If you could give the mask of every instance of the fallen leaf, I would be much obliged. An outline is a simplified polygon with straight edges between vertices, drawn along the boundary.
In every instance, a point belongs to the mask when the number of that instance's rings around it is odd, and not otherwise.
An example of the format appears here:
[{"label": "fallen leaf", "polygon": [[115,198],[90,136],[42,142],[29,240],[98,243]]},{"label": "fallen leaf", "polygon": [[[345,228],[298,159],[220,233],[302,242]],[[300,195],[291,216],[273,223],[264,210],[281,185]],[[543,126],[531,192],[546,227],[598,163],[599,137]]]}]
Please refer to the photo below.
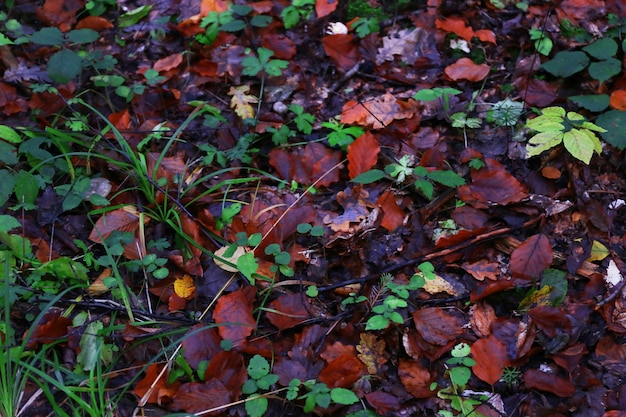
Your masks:
[{"label": "fallen leaf", "polygon": [[375,334],[371,333],[361,333],[360,338],[360,342],[356,348],[359,353],[357,356],[367,368],[369,374],[374,375],[379,374],[383,366],[387,363],[387,359],[385,356],[385,347],[386,345],[384,340],[378,340]]},{"label": "fallen leaf", "polygon": [[461,58],[456,62],[448,66],[444,69],[445,74],[451,79],[456,81],[457,80],[465,79],[469,81],[476,82],[483,80],[490,72],[490,67],[486,64],[475,64],[470,58]]},{"label": "fallen leaf", "polygon": [[181,277],[176,278],[174,282],[174,290],[177,295],[183,299],[188,300],[192,299],[195,295],[196,288],[193,279],[190,275],[186,274]]},{"label": "fallen leaf", "polygon": [[375,391],[365,394],[365,397],[368,403],[374,408],[375,412],[379,415],[387,415],[392,412],[401,410],[401,402],[395,395],[388,393],[380,391]]},{"label": "fallen leaf", "polygon": [[176,53],[171,55],[167,56],[156,61],[153,66],[153,69],[159,72],[165,71],[165,72],[178,67],[182,63],[183,59],[183,53]]},{"label": "fallen leaf", "polygon": [[258,103],[258,100],[255,96],[247,94],[250,89],[250,85],[243,85],[235,87],[231,86],[228,95],[232,96],[230,103],[230,107],[235,109],[236,114],[243,119],[250,119],[254,118],[254,108],[250,103]]},{"label": "fallen leaf", "polygon": [[435,307],[422,308],[413,312],[414,323],[415,327],[420,335],[425,341],[434,345],[442,346],[446,345],[450,342],[463,334],[466,321],[461,315],[451,310],[445,310]]},{"label": "fallen leaf", "polygon": [[215,327],[208,327],[204,324],[196,324],[189,329],[185,335],[182,342],[183,351],[183,355],[185,359],[193,369],[197,369],[200,362],[209,360],[222,350],[220,346],[221,340]]},{"label": "fallen leaf", "polygon": [[456,17],[449,17],[445,19],[436,19],[436,28],[442,30],[446,32],[453,33],[470,43],[474,36],[474,32],[471,27],[467,26],[466,21],[460,18]]},{"label": "fallen leaf", "polygon": [[614,90],[610,96],[610,107],[617,110],[624,111],[626,110],[626,90]]},{"label": "fallen leaf", "polygon": [[543,271],[549,268],[553,259],[552,249],[550,243],[545,235],[541,234],[537,234],[528,238],[513,251],[511,255],[510,262],[511,272],[513,276],[521,279],[535,281],[539,280]]},{"label": "fallen leaf", "polygon": [[[49,344],[57,342],[60,339],[67,337],[68,333],[68,328],[72,326],[72,320],[67,317],[61,316],[61,310],[56,309],[51,311],[46,312],[39,323],[34,328],[28,339],[26,346],[29,349],[35,349],[43,344]],[[30,334],[28,330],[25,335]]]},{"label": "fallen leaf", "polygon": [[493,386],[501,377],[503,373],[503,369],[508,365],[509,359],[505,345],[492,334],[485,338],[478,339],[471,347],[471,352],[472,358],[476,361],[476,365],[472,367],[472,371],[478,378]]},{"label": "fallen leaf", "polygon": [[408,392],[415,398],[430,398],[434,396],[434,394],[430,387],[431,382],[433,382],[433,378],[428,370],[420,361],[401,358],[398,364],[398,377]]},{"label": "fallen leaf", "polygon": [[485,158],[485,167],[479,170],[471,170],[471,176],[472,180],[471,183],[457,188],[458,195],[461,200],[477,209],[484,209],[496,204],[503,205],[518,202],[528,196],[526,189],[516,178],[507,172],[502,164],[490,158]]},{"label": "fallen leaf", "polygon": [[550,372],[546,372],[536,369],[529,369],[524,373],[523,380],[526,387],[531,389],[535,389],[552,393],[559,397],[565,398],[570,397],[575,394],[576,388],[569,380]]},{"label": "fallen leaf", "polygon": [[344,354],[327,364],[327,366],[319,373],[319,380],[331,388],[340,387],[345,388],[349,388],[364,375],[367,374],[367,368],[356,356],[352,355]]},{"label": "fallen leaf", "polygon": [[109,20],[103,17],[99,16],[87,16],[79,21],[76,26],[76,29],[91,29],[99,32],[105,30],[113,28],[114,26]]},{"label": "fallen leaf", "polygon": [[318,19],[326,16],[330,14],[335,11],[339,2],[338,0],[315,0],[315,8],[316,14]]},{"label": "fallen leaf", "polygon": [[495,309],[490,304],[483,302],[478,302],[470,307],[469,313],[471,326],[478,337],[485,337],[491,334],[491,325],[496,319]]},{"label": "fallen leaf", "polygon": [[358,137],[358,138],[347,147],[347,151],[349,178],[352,179],[360,174],[369,170],[377,163],[380,146],[379,146],[375,136],[369,131]]},{"label": "fallen leaf", "polygon": [[302,323],[310,317],[307,298],[301,293],[294,293],[290,294],[282,294],[278,296],[278,298],[269,303],[266,315],[269,321],[280,330],[283,330],[294,327]]},{"label": "fallen leaf", "polygon": [[398,228],[403,225],[407,215],[403,209],[397,204],[395,195],[393,191],[388,190],[381,195],[376,202],[377,206],[379,206],[382,211],[382,217],[381,226],[391,232],[395,231]]},{"label": "fallen leaf", "polygon": [[138,382],[132,391],[137,397],[142,398],[149,392],[150,392],[149,396],[145,399],[147,404],[165,404],[171,402],[172,399],[181,383],[177,381],[170,385],[167,384],[169,373],[166,371],[157,381],[157,378],[162,371],[163,365],[154,363],[146,369],[144,377]]},{"label": "fallen leaf", "polygon": [[182,384],[176,393],[170,406],[173,411],[183,411],[187,413],[199,413],[202,411],[226,405],[231,402],[231,391],[225,387],[221,381],[213,379],[203,383],[193,382]]},{"label": "fallen leaf", "polygon": [[345,73],[354,67],[360,59],[360,54],[358,50],[358,43],[355,37],[350,34],[335,34],[322,37],[322,45],[328,56],[329,56],[340,72]]},{"label": "fallen leaf", "polygon": [[220,296],[216,304],[213,315],[215,322],[218,326],[218,332],[222,339],[229,340],[236,345],[248,337],[256,329],[256,321],[252,314],[253,308],[252,304],[256,294],[256,289],[253,287],[246,287],[228,294]]},{"label": "fallen leaf", "polygon": [[467,272],[472,275],[472,277],[479,281],[483,281],[484,279],[497,280],[500,273],[500,268],[499,264],[495,262],[491,262],[485,259],[482,259],[478,261],[473,263],[464,262],[461,266]]}]

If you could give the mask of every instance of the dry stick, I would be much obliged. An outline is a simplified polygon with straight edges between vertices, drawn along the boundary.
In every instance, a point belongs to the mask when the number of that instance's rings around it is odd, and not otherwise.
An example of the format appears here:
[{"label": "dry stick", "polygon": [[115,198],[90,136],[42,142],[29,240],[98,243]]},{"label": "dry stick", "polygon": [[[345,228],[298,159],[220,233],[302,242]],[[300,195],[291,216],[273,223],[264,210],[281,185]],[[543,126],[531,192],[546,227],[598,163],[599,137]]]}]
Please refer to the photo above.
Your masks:
[{"label": "dry stick", "polygon": [[[343,287],[350,284],[362,284],[371,280],[379,278],[382,273],[391,272],[421,262],[429,261],[438,258],[443,257],[481,242],[495,238],[509,233],[519,228],[515,227],[505,227],[507,228],[496,229],[482,234],[463,242],[448,248],[409,260],[392,265],[376,273],[370,274],[364,277],[354,279],[318,288],[318,292],[323,292],[332,290]],[[544,216],[540,216],[524,223],[520,228],[526,228],[531,226],[541,220]]]}]

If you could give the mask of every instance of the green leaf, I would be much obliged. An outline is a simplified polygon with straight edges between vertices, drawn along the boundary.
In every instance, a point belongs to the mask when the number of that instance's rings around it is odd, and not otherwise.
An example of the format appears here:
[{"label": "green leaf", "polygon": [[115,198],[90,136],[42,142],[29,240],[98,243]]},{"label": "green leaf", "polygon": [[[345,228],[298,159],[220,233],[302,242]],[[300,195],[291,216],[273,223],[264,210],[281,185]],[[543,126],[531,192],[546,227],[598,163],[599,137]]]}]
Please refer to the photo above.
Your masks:
[{"label": "green leaf", "polygon": [[560,131],[549,131],[547,132],[542,132],[532,137],[528,142],[526,150],[527,150],[527,156],[528,158],[539,155],[545,151],[557,146],[562,142],[564,133]]},{"label": "green leaf", "polygon": [[0,232],[7,232],[10,230],[21,227],[21,225],[18,220],[13,217],[14,216],[6,215],[0,215]]},{"label": "green leaf", "polygon": [[34,208],[34,204],[39,190],[39,186],[37,180],[34,175],[26,171],[20,170],[15,176],[15,196],[19,205],[24,204],[30,208]]},{"label": "green leaf", "polygon": [[588,165],[596,147],[596,142],[592,139],[596,137],[592,132],[585,129],[580,130],[578,129],[573,129],[563,135],[563,142],[566,149],[576,158]]},{"label": "green leaf", "polygon": [[567,98],[579,106],[593,112],[599,112],[603,111],[608,108],[610,103],[610,99],[608,95],[604,94],[598,95],[584,95],[572,96]]},{"label": "green leaf", "polygon": [[94,370],[100,359],[100,350],[101,342],[98,338],[98,334],[104,327],[102,321],[91,321],[86,327],[82,335],[79,343],[80,351],[76,358],[77,364],[81,367],[83,371],[87,371]]},{"label": "green leaf", "polygon": [[289,29],[293,27],[298,23],[300,19],[300,15],[296,7],[292,6],[288,6],[283,9],[280,16],[284,23],[285,29]]},{"label": "green leaf", "polygon": [[618,48],[617,42],[613,39],[609,37],[604,37],[597,40],[591,44],[581,48],[590,55],[595,58],[601,60],[605,60],[615,56],[617,52]]},{"label": "green leaf", "polygon": [[338,404],[349,405],[357,403],[359,400],[355,393],[350,390],[343,388],[338,387],[331,389],[330,393],[332,401]]},{"label": "green leaf", "polygon": [[319,292],[317,287],[313,285],[311,285],[307,287],[306,291],[306,295],[311,298],[314,298],[318,296]]},{"label": "green leaf", "polygon": [[449,170],[444,171],[436,170],[427,174],[427,178],[431,180],[439,183],[448,187],[456,187],[464,185],[466,183],[463,177],[460,176],[453,171]]},{"label": "green leaf", "polygon": [[464,366],[458,366],[450,369],[450,378],[453,383],[454,384],[461,387],[465,387],[469,380],[471,376],[471,370]]},{"label": "green leaf", "polygon": [[36,44],[48,46],[61,46],[64,42],[64,37],[62,32],[58,28],[54,27],[46,27],[32,34],[30,38],[30,41]]},{"label": "green leaf", "polygon": [[20,134],[11,127],[3,125],[0,125],[0,139],[4,139],[2,140],[15,144],[21,143],[22,141]]},{"label": "green leaf", "polygon": [[543,69],[557,77],[568,77],[581,71],[589,65],[589,58],[583,51],[560,51],[549,61],[545,62],[542,66]]},{"label": "green leaf", "polygon": [[461,357],[465,357],[469,355],[471,351],[471,350],[470,346],[466,343],[460,343],[456,345],[452,349],[451,353],[452,357],[458,358]]},{"label": "green leaf", "polygon": [[14,42],[5,36],[4,34],[0,33],[0,46],[11,45],[15,44],[14,43]]},{"label": "green leaf", "polygon": [[70,50],[61,50],[54,54],[50,59],[47,66],[47,73],[50,78],[57,83],[64,84],[75,78],[81,73],[83,60],[74,52]]},{"label": "green leaf", "polygon": [[260,417],[264,416],[267,410],[268,406],[268,399],[265,397],[258,397],[251,400],[245,402],[245,409],[249,417]]},{"label": "green leaf", "polygon": [[14,190],[15,184],[15,178],[12,172],[4,169],[0,169],[0,178],[2,178],[2,181],[0,181],[0,207],[6,204]]},{"label": "green leaf", "polygon": [[124,28],[129,27],[139,22],[140,20],[148,15],[152,8],[152,5],[145,5],[132,10],[120,16],[118,23],[118,28]]},{"label": "green leaf", "polygon": [[74,44],[83,44],[90,43],[95,41],[100,37],[99,33],[91,29],[83,28],[85,29],[78,29],[72,30],[67,33],[67,40]]},{"label": "green leaf", "polygon": [[430,181],[422,179],[417,179],[414,184],[417,189],[421,191],[424,195],[424,196],[430,200],[433,198],[434,189],[433,185]]},{"label": "green leaf", "polygon": [[263,377],[269,374],[270,366],[268,361],[263,357],[257,354],[251,358],[248,366],[247,371],[250,377],[254,379],[258,379]]},{"label": "green leaf", "polygon": [[491,116],[496,125],[510,127],[515,125],[519,119],[524,109],[524,104],[520,102],[516,102],[506,98],[505,100],[495,103],[493,107]]},{"label": "green leaf", "polygon": [[273,20],[271,16],[261,15],[256,15],[251,18],[250,22],[251,26],[260,28],[261,27],[267,27],[272,21]]},{"label": "green leaf", "polygon": [[245,29],[246,25],[244,21],[236,19],[229,22],[221,26],[220,29],[226,32],[236,32]]},{"label": "green leaf", "polygon": [[96,76],[92,76],[91,79],[96,87],[117,87],[123,84],[125,81],[124,77],[115,75],[98,75]]},{"label": "green leaf", "polygon": [[16,148],[12,145],[4,141],[0,141],[0,162],[7,165],[14,165],[18,163],[17,153]]},{"label": "green leaf", "polygon": [[593,79],[597,80],[602,83],[621,73],[622,69],[622,63],[618,59],[612,58],[603,61],[591,63],[588,69],[590,75]]},{"label": "green leaf", "polygon": [[366,330],[382,330],[386,329],[389,325],[389,320],[386,318],[380,315],[375,315],[371,317],[367,320],[366,326]]},{"label": "green leaf", "polygon": [[369,184],[380,180],[386,176],[385,172],[381,170],[377,169],[373,169],[360,174],[350,181],[360,184]]},{"label": "green leaf", "polygon": [[251,285],[254,285],[255,281],[253,276],[257,271],[259,266],[257,260],[252,252],[244,254],[237,259],[237,269],[247,278]]},{"label": "green leaf", "polygon": [[269,374],[260,378],[256,381],[259,388],[259,389],[268,390],[272,387],[271,386],[277,383],[279,379],[279,376],[274,374]]},{"label": "green leaf", "polygon": [[626,149],[626,111],[611,110],[602,114],[596,119],[595,124],[607,130],[601,133],[602,138],[608,143],[620,150]]}]

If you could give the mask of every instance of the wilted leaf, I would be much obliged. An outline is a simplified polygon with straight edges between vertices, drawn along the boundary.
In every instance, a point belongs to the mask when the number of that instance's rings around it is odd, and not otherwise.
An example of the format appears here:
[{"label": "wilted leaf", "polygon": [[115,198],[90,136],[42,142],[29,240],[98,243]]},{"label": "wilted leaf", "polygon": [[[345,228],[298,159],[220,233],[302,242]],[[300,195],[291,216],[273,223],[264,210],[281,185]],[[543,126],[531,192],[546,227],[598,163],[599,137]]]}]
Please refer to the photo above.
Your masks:
[{"label": "wilted leaf", "polygon": [[497,204],[504,205],[517,202],[527,197],[527,193],[525,187],[513,176],[507,172],[502,164],[490,158],[486,158],[485,161],[486,166],[479,170],[472,170],[471,174],[472,182],[467,185],[459,187],[457,191],[460,199],[476,208],[487,208],[493,204]]},{"label": "wilted leaf", "polygon": [[460,58],[457,62],[445,68],[444,72],[450,79],[455,80],[465,79],[469,81],[475,82],[483,80],[490,72],[490,67],[486,64],[475,64],[470,58]]},{"label": "wilted leaf", "polygon": [[504,369],[508,364],[509,359],[506,346],[497,338],[493,334],[487,337],[477,340],[471,347],[472,358],[476,361],[476,365],[472,367],[473,373],[482,380],[491,385],[495,384],[501,377]]},{"label": "wilted leaf", "polygon": [[413,116],[415,111],[404,103],[402,103],[391,94],[387,93],[381,97],[365,102],[361,103],[351,100],[346,103],[343,107],[340,122],[350,124],[354,123],[365,126],[370,126],[375,129],[379,129],[385,127],[394,120],[399,119],[405,119]]},{"label": "wilted leaf", "polygon": [[61,310],[56,309],[46,313],[41,320],[41,321],[35,328],[27,342],[26,347],[29,349],[35,349],[42,344],[49,344],[54,343],[68,335],[68,327],[72,326],[72,320],[61,315]]},{"label": "wilted leaf", "polygon": [[156,61],[153,66],[153,69],[159,72],[166,71],[176,68],[182,63],[183,59],[183,53],[176,53],[171,55],[167,56]]},{"label": "wilted leaf", "polygon": [[430,388],[430,384],[434,380],[427,368],[420,361],[401,358],[398,365],[398,377],[408,392],[416,398],[429,398],[434,396],[433,392]]},{"label": "wilted leaf", "polygon": [[327,366],[320,372],[319,377],[320,381],[327,384],[331,388],[338,387],[349,388],[360,378],[367,373],[367,367],[358,359],[353,355],[344,354],[327,364]]},{"label": "wilted leaf", "polygon": [[300,148],[290,151],[283,149],[276,148],[269,152],[270,163],[283,179],[290,181],[295,180],[302,184],[311,184],[318,180],[317,187],[325,187],[339,180],[339,167],[337,166],[341,160],[341,152],[332,150],[320,143],[315,142],[307,144],[304,148]]},{"label": "wilted leaf", "polygon": [[367,132],[360,136],[352,143],[347,147],[348,153],[348,167],[350,179],[353,179],[359,175],[369,170],[377,163],[380,147],[375,137],[371,132]]},{"label": "wilted leaf", "polygon": [[249,103],[258,103],[258,100],[255,96],[247,94],[250,89],[250,85],[241,85],[243,86],[232,87],[231,85],[228,95],[232,96],[230,104],[230,108],[235,108],[235,113],[243,119],[250,119],[254,118],[254,107]]},{"label": "wilted leaf", "polygon": [[207,327],[203,324],[196,324],[188,330],[182,342],[183,350],[183,356],[192,368],[197,369],[200,362],[208,360],[221,351],[220,342],[221,340],[215,327]]},{"label": "wilted leaf", "polygon": [[554,373],[549,371],[545,372],[537,369],[529,369],[524,373],[523,382],[527,388],[550,392],[560,397],[565,398],[570,397],[574,394],[576,389],[573,383],[567,379],[559,376]]},{"label": "wilted leaf", "polygon": [[350,34],[337,34],[322,37],[322,44],[326,52],[340,72],[346,72],[353,68],[361,58],[358,49],[358,43],[355,37]]},{"label": "wilted leaf", "polygon": [[378,48],[378,53],[376,59],[377,63],[381,64],[385,61],[394,61],[394,55],[402,57],[402,60],[407,62],[411,61],[411,57],[417,57],[419,47],[418,42],[423,29],[417,28],[405,29],[390,33],[386,36],[382,38],[383,46],[382,48]]},{"label": "wilted leaf", "polygon": [[500,272],[500,268],[497,262],[490,262],[486,259],[482,259],[476,262],[472,263],[466,262],[462,264],[463,269],[472,275],[476,280],[482,281],[486,278],[492,280],[497,280]]},{"label": "wilted leaf", "polygon": [[184,411],[188,413],[198,413],[205,410],[225,405],[231,402],[231,391],[225,387],[223,383],[215,378],[204,383],[193,382],[182,384],[176,393],[171,405],[172,410],[179,411]]},{"label": "wilted leaf", "polygon": [[177,381],[171,385],[168,386],[167,382],[168,378],[168,374],[167,370],[157,381],[157,378],[161,372],[163,365],[154,363],[149,366],[145,372],[145,376],[139,381],[132,391],[137,397],[142,398],[149,392],[149,396],[145,399],[147,404],[158,404],[169,403],[176,392],[180,383]]},{"label": "wilted leaf", "polygon": [[378,374],[382,366],[387,362],[387,358],[385,356],[385,340],[378,340],[375,334],[371,333],[361,333],[360,338],[360,342],[356,348],[359,353],[357,356],[366,366],[369,374],[374,375]]},{"label": "wilted leaf", "polygon": [[177,295],[182,298],[186,300],[192,299],[195,295],[196,288],[193,279],[190,275],[186,274],[181,277],[177,278],[174,282],[174,290]]},{"label": "wilted leaf", "polygon": [[456,17],[449,17],[445,19],[436,19],[436,25],[437,29],[456,34],[459,37],[467,41],[470,42],[474,36],[474,30],[466,24],[466,20]]},{"label": "wilted leaf", "polygon": [[553,257],[551,245],[546,236],[542,234],[537,234],[529,238],[516,248],[511,255],[510,263],[512,276],[528,280],[538,280],[541,276],[542,272],[550,267]]},{"label": "wilted leaf", "polygon": [[402,226],[407,215],[401,207],[396,202],[396,198],[394,194],[390,189],[380,196],[376,203],[382,209],[382,220],[381,225],[390,232],[395,231],[398,227]]},{"label": "wilted leaf", "polygon": [[397,397],[392,394],[380,391],[376,391],[365,394],[365,399],[366,397],[368,403],[373,407],[377,414],[382,415],[386,415],[392,412],[400,410],[401,406],[401,402]]},{"label": "wilted leaf", "polygon": [[[89,236],[90,240],[96,243],[103,243],[104,240],[108,238],[113,231],[128,232],[135,232],[139,227],[139,213],[135,206],[125,206],[123,207],[106,213],[97,220]],[[145,216],[143,218],[145,225],[149,222],[149,217]]]},{"label": "wilted leaf", "polygon": [[252,333],[256,327],[256,321],[252,315],[254,298],[257,290],[253,287],[246,287],[228,294],[220,296],[216,304],[213,315],[215,323],[219,325],[218,331],[222,339],[230,340],[235,344],[240,343]]},{"label": "wilted leaf", "polygon": [[278,298],[269,303],[266,315],[269,321],[280,330],[284,330],[295,326],[303,322],[311,316],[305,303],[307,303],[307,298],[300,293],[294,293],[292,294],[282,294],[278,296]]},{"label": "wilted leaf", "polygon": [[429,308],[422,308],[413,312],[414,323],[417,330],[421,337],[427,342],[434,345],[443,346],[460,336],[464,332],[463,328],[467,321],[459,314],[457,314],[451,310],[445,310],[435,307]]}]

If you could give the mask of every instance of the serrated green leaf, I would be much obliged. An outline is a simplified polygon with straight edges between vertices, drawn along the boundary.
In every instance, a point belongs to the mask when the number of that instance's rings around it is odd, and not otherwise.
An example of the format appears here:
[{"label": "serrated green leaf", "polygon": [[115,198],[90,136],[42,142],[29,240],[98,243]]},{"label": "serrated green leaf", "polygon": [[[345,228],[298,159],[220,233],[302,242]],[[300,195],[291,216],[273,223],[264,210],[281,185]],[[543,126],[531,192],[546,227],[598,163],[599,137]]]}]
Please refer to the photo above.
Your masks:
[{"label": "serrated green leaf", "polygon": [[443,171],[438,170],[427,173],[427,178],[431,180],[439,183],[446,186],[451,187],[456,187],[464,185],[466,183],[463,177],[460,176],[453,171],[449,170]]},{"label": "serrated green leaf", "polygon": [[4,169],[0,169],[0,178],[2,178],[2,181],[0,181],[0,207],[6,204],[14,190],[15,184],[15,179],[13,173],[8,171]]},{"label": "serrated green leaf", "polygon": [[245,402],[245,409],[249,417],[260,417],[264,416],[267,410],[268,406],[268,399],[265,397],[257,397],[253,399]]},{"label": "serrated green leaf", "polygon": [[557,146],[562,142],[564,133],[560,131],[549,131],[547,132],[542,132],[530,138],[527,145],[527,156],[528,158],[539,155],[545,151]]},{"label": "serrated green leaf", "polygon": [[54,54],[50,59],[47,66],[47,73],[50,78],[57,83],[64,84],[75,78],[81,73],[83,60],[73,51],[64,49]]},{"label": "serrated green leaf", "polygon": [[377,169],[373,169],[360,174],[350,181],[360,184],[369,184],[378,181],[386,176],[385,172],[381,170]]},{"label": "serrated green leaf", "polygon": [[64,42],[65,39],[62,32],[58,28],[54,27],[47,27],[41,29],[30,36],[30,41],[36,44],[48,46],[61,46]]},{"label": "serrated green leaf", "polygon": [[597,40],[591,44],[581,48],[590,55],[595,58],[601,60],[605,60],[609,58],[614,57],[617,52],[618,48],[617,42],[613,39],[609,37],[604,37]]},{"label": "serrated green leaf", "polygon": [[433,198],[434,188],[433,184],[430,181],[422,179],[417,179],[414,184],[417,189],[421,191],[424,195],[424,196],[430,200]]},{"label": "serrated green leaf", "polygon": [[268,361],[262,356],[257,354],[252,357],[247,368],[247,371],[250,377],[254,379],[258,379],[263,377],[269,374],[270,366]]},{"label": "serrated green leaf", "polygon": [[589,58],[583,51],[560,51],[549,61],[545,62],[542,66],[543,69],[555,76],[565,78],[584,70],[589,64]]},{"label": "serrated green leaf", "polygon": [[90,43],[95,41],[100,37],[99,33],[91,29],[84,28],[82,29],[77,29],[69,31],[66,36],[68,41],[74,44],[81,44]]},{"label": "serrated green leaf", "polygon": [[34,205],[38,192],[39,188],[38,183],[34,175],[26,171],[20,170],[15,176],[15,196],[17,200],[18,204]]}]

